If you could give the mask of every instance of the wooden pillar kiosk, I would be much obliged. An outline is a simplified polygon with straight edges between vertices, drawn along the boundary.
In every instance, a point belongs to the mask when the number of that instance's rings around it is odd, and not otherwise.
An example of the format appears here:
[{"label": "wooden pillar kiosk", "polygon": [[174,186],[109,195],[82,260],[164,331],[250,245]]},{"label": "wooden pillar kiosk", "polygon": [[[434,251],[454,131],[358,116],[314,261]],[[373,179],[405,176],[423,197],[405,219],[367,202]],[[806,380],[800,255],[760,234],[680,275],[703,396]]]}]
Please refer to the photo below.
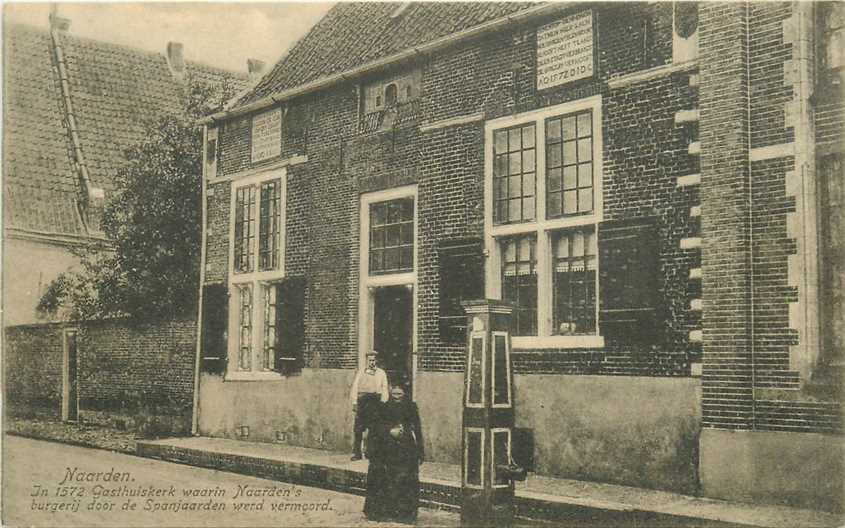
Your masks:
[{"label": "wooden pillar kiosk", "polygon": [[525,470],[513,464],[511,456],[514,426],[513,380],[510,355],[510,331],[513,306],[497,300],[477,300],[462,303],[468,319],[467,330],[467,360],[465,372],[462,436],[462,498],[461,521],[463,526],[510,526],[514,515],[514,480],[525,479]]}]

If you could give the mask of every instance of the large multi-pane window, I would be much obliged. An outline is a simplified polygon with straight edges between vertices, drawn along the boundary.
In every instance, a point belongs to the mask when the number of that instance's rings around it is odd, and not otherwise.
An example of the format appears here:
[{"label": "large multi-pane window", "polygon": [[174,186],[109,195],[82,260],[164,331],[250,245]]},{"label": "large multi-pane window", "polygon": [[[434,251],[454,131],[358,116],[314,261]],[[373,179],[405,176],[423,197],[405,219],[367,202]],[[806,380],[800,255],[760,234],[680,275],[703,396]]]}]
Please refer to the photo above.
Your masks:
[{"label": "large multi-pane window", "polygon": [[529,221],[535,218],[536,151],[535,144],[535,124],[528,124],[495,131],[493,137],[493,185],[494,223],[499,224]]},{"label": "large multi-pane window", "polygon": [[597,226],[601,219],[601,96],[586,99],[487,122],[486,138],[487,174],[485,185],[487,228],[485,247],[489,250],[486,295],[508,301],[514,305],[513,332],[516,346],[560,347],[571,346],[602,346],[598,326],[598,273]]},{"label": "large multi-pane window", "polygon": [[268,173],[235,182],[232,195],[232,264],[229,278],[230,304],[230,335],[238,336],[230,344],[229,374],[242,373],[271,372],[275,369],[274,360],[278,348],[277,314],[280,304],[285,301],[279,298],[278,286],[284,278],[284,176],[277,173]]},{"label": "large multi-pane window", "polygon": [[413,271],[414,225],[414,198],[403,198],[394,200],[370,204],[370,221],[369,270],[371,274],[381,274]]}]

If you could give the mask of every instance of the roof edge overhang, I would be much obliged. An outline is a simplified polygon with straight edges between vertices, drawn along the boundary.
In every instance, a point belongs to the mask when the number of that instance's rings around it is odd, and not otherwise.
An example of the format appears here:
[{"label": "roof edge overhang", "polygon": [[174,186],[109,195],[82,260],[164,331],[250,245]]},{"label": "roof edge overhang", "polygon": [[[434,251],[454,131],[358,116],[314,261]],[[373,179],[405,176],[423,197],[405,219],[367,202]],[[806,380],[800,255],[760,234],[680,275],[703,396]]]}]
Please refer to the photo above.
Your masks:
[{"label": "roof edge overhang", "polygon": [[6,226],[4,229],[4,235],[7,240],[16,239],[44,243],[50,245],[66,247],[99,246],[105,249],[109,249],[112,244],[111,240],[105,237],[93,235],[75,234],[53,232]]},{"label": "roof edge overhang", "polygon": [[587,1],[577,1],[573,2],[555,2],[534,7],[463,30],[434,40],[425,44],[396,53],[380,59],[363,64],[357,67],[291,88],[277,92],[248,104],[219,112],[199,120],[199,125],[207,125],[260,110],[281,102],[319,90],[341,82],[353,80],[384,69],[392,65],[403,63],[424,55],[430,54],[460,42],[479,37],[499,30],[510,25],[532,21],[541,17],[565,11],[591,3]]}]

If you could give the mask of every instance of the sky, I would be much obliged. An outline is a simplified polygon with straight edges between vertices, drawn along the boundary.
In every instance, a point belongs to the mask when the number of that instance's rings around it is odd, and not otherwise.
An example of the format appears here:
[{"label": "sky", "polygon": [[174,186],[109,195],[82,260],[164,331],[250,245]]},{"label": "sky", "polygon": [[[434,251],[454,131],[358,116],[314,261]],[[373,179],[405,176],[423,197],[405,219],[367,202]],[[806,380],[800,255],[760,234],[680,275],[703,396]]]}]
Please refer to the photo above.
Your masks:
[{"label": "sky", "polygon": [[[81,3],[59,2],[57,6],[59,15],[71,20],[69,34],[163,53],[169,41],[182,42],[185,59],[237,71],[246,72],[246,60],[251,58],[265,61],[267,70],[328,11],[333,3],[321,2],[165,2]],[[51,3],[2,2],[4,23],[22,23],[47,29]]]}]

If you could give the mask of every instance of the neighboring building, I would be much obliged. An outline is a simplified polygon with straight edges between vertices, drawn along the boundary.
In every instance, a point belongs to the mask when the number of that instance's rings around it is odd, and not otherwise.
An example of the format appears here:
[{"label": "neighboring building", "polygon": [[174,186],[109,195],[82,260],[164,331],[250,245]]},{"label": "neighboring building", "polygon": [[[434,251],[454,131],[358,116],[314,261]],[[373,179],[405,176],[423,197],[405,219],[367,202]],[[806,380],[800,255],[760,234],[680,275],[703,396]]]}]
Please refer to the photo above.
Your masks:
[{"label": "neighboring building", "polygon": [[[843,343],[831,323],[842,316],[841,292],[820,287],[818,277],[840,282],[842,241],[840,4],[780,3],[573,3],[342,3],[335,7],[248,94],[206,122],[202,335],[196,429],[199,434],[343,450],[352,444],[347,389],[367,350],[377,348],[392,379],[409,378],[426,427],[426,452],[433,460],[456,463],[461,460],[460,416],[466,346],[462,299],[500,298],[514,303],[513,341],[518,425],[533,433],[537,473],[734,498],[785,502],[823,508],[837,508],[842,496],[842,417],[836,388]],[[818,245],[817,233],[838,243]]]},{"label": "neighboring building", "polygon": [[190,78],[216,83],[228,80],[237,90],[246,87],[246,76],[182,60],[182,44],[171,43],[165,55],[69,36],[69,20],[53,17],[50,31],[15,25],[4,26],[3,209],[3,326],[41,321],[35,309],[42,294],[55,277],[79,264],[73,250],[94,244],[107,250],[108,243],[98,225],[103,203],[113,191],[115,173],[124,162],[123,150],[145,138],[143,121],[169,109],[179,108],[178,87]]}]

